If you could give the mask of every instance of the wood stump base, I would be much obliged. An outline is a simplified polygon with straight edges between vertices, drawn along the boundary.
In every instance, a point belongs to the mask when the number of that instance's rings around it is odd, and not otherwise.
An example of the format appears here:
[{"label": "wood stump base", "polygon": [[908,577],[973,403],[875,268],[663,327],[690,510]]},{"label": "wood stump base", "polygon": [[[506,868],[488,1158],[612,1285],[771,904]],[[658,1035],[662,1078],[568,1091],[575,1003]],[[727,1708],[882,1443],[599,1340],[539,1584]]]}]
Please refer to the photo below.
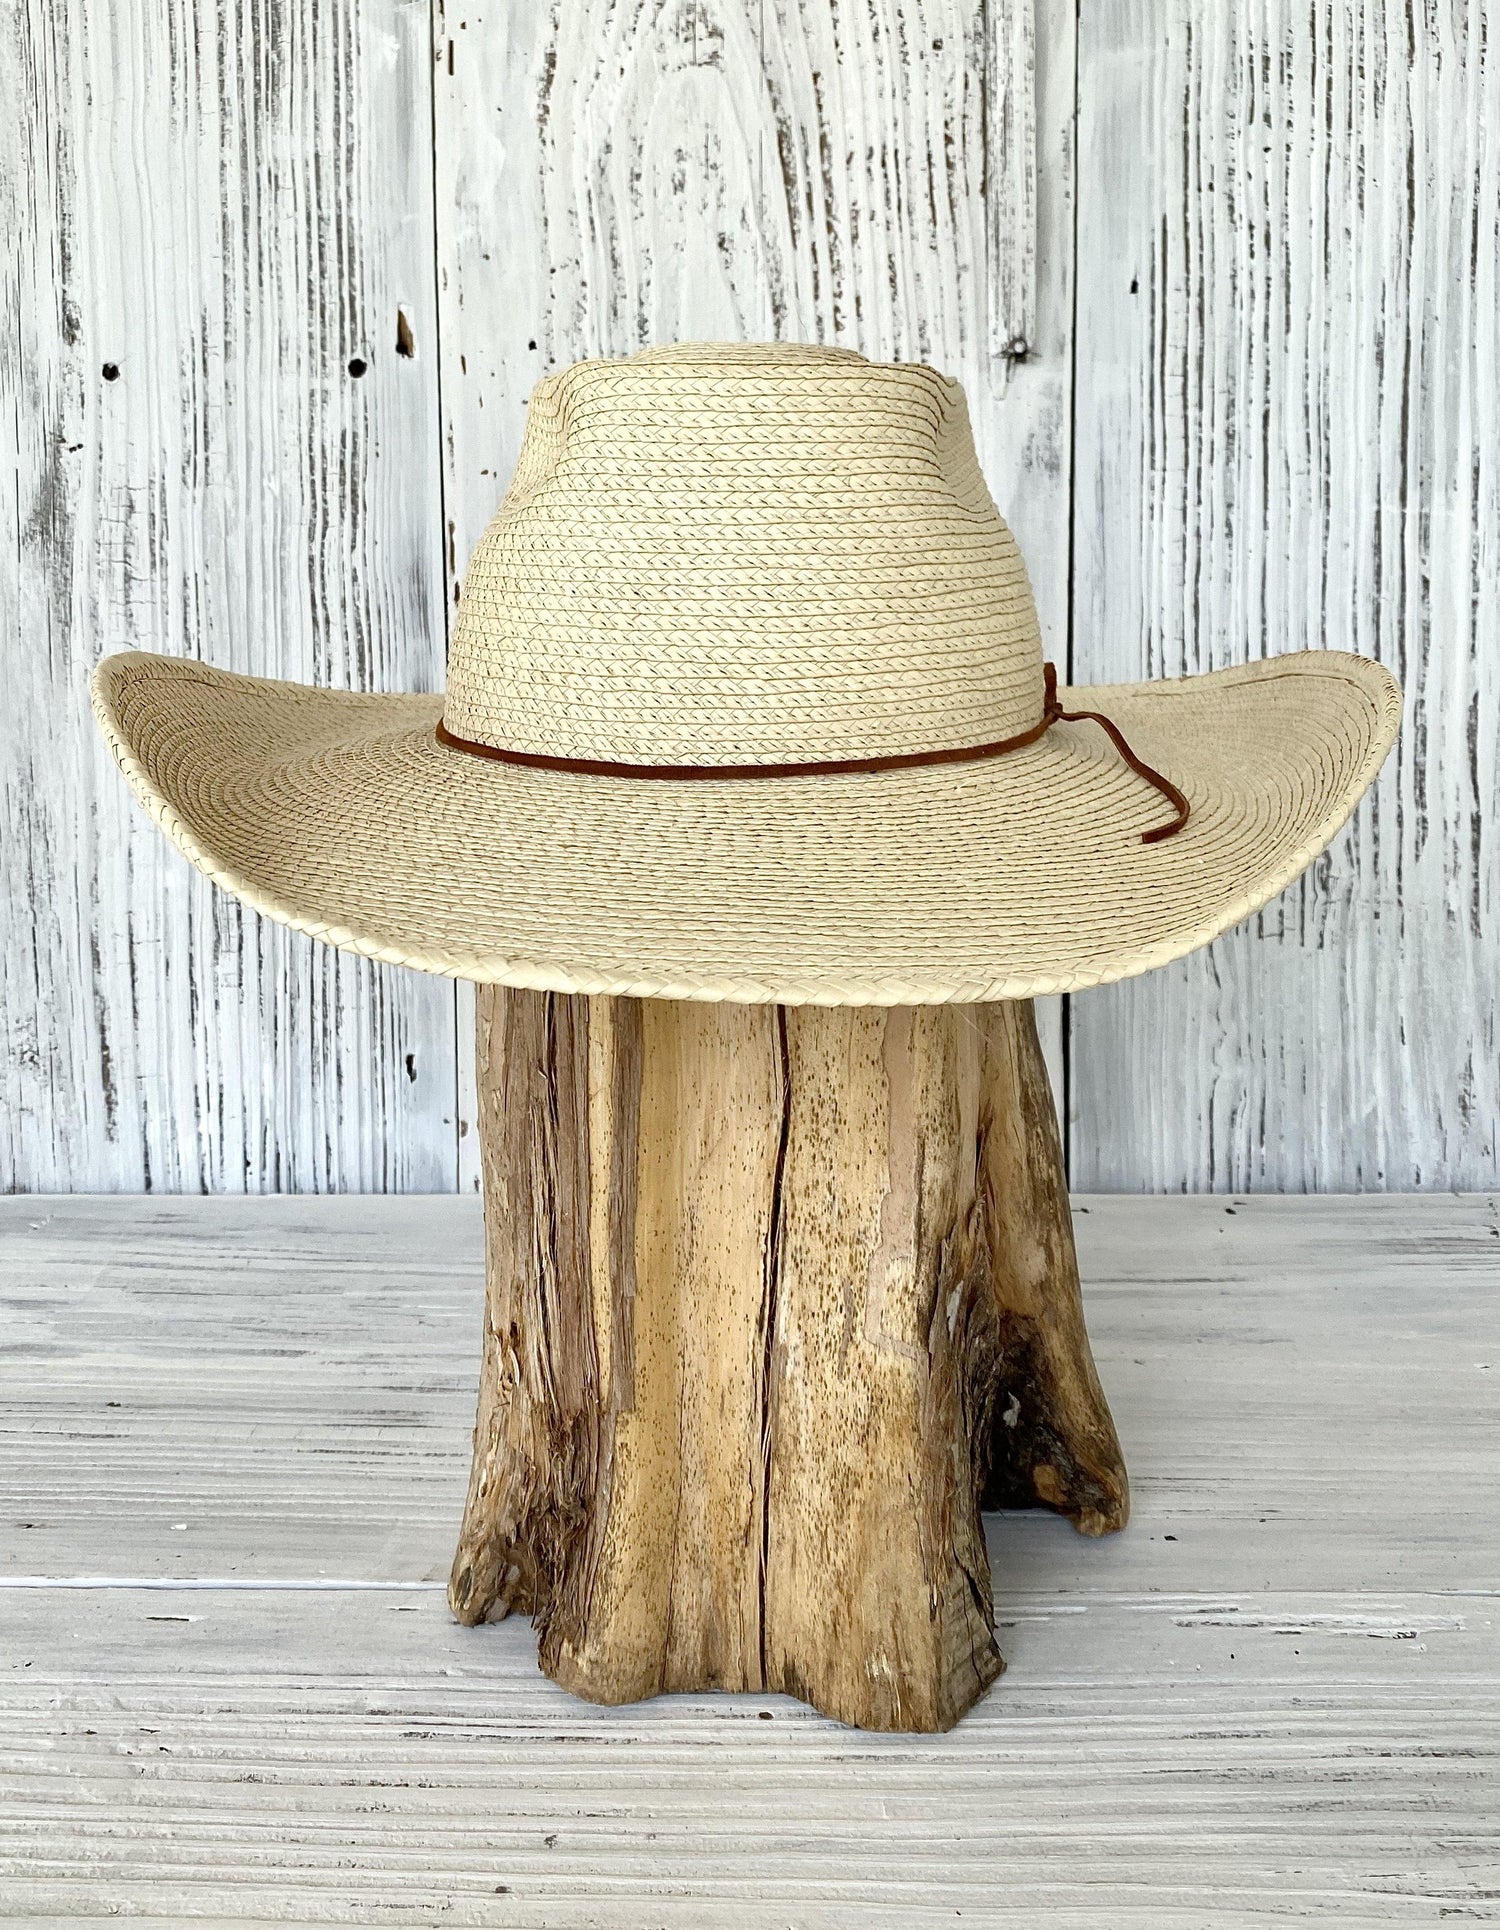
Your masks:
[{"label": "wood stump base", "polygon": [[1041,1500],[1093,1535],[1123,1526],[1129,1505],[1126,1472],[1086,1339],[1055,1117],[1029,1003],[909,1008],[776,1007],[579,996],[478,988],[478,1066],[487,1250],[487,1311],[472,1475],[448,1599],[466,1624],[520,1610],[535,1617],[543,1669],[575,1693],[609,1704],[690,1689],[787,1691],[842,1721],[872,1729],[939,1730],[952,1725],[1001,1672],[980,1506]]}]

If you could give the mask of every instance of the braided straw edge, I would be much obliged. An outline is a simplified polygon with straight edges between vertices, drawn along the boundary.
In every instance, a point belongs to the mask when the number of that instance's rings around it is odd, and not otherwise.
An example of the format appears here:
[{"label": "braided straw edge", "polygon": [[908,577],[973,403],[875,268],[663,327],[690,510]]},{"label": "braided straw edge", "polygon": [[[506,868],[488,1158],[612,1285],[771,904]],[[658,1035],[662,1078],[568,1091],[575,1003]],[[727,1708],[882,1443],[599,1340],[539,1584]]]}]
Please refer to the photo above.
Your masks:
[{"label": "braided straw edge", "polygon": [[[1370,746],[1346,795],[1263,884],[1231,901],[1214,918],[1188,932],[1121,955],[1096,969],[1085,967],[1066,973],[986,980],[944,981],[940,972],[917,984],[892,978],[801,981],[793,979],[773,985],[758,979],[704,979],[628,978],[503,957],[410,950],[383,943],[342,926],[312,921],[213,860],[159,791],[118,730],[107,692],[109,658],[94,670],[89,685],[92,708],[108,747],[138,800],[176,848],[197,870],[256,912],[309,937],[358,956],[460,980],[566,993],[759,1004],[885,1006],[996,1002],[1078,991],[1136,976],[1186,956],[1252,915],[1293,882],[1331,844],[1382,767],[1399,731],[1403,700],[1400,686],[1386,667],[1366,658],[1360,662],[1383,676],[1384,692]],[[1166,682],[1114,688],[1169,694],[1178,684]],[[1343,677],[1366,697],[1373,695],[1365,681]],[[1069,694],[1076,695],[1110,686],[1077,686]],[[1253,675],[1259,665],[1236,666]],[[1315,676],[1338,676],[1320,667]]]}]

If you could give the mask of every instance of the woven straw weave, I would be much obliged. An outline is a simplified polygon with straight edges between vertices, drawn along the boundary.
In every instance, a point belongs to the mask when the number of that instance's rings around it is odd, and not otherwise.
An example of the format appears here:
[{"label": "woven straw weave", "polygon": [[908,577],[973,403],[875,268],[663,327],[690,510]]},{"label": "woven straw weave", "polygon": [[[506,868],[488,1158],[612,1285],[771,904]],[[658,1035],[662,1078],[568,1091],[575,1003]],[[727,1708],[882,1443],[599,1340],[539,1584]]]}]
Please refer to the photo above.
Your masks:
[{"label": "woven straw weave", "polygon": [[471,559],[449,665],[446,723],[460,736],[525,751],[639,763],[779,762],[863,757],[995,740],[1022,731],[1041,710],[1041,646],[1025,565],[979,474],[960,388],[925,367],[872,365],[846,352],[793,347],[776,350],[650,352],[627,362],[583,362],[542,381],[531,401],[522,456],[505,503]]},{"label": "woven straw weave", "polygon": [[270,917],[370,956],[482,981],[605,993],[830,1003],[910,1003],[1028,996],[1114,980],[1181,956],[1266,902],[1326,847],[1376,773],[1399,725],[1400,693],[1382,667],[1343,652],[1308,652],[1177,682],[1062,692],[1065,707],[1102,709],[1192,800],[1192,819],[1180,834],[1148,847],[1139,834],[1162,820],[1163,799],[1124,765],[1096,724],[1059,722],[1029,748],[967,763],[856,774],[676,781],[517,768],[438,744],[436,722],[475,742],[553,756],[699,765],[868,757],[981,743],[1025,730],[1041,715],[1041,647],[1023,564],[980,478],[959,388],[926,368],[873,365],[839,351],[701,345],[567,368],[539,385],[512,489],[472,559],[453,645],[447,699],[321,691],[138,653],[107,659],[95,675],[94,703],[109,744],[138,795],[193,864]]}]

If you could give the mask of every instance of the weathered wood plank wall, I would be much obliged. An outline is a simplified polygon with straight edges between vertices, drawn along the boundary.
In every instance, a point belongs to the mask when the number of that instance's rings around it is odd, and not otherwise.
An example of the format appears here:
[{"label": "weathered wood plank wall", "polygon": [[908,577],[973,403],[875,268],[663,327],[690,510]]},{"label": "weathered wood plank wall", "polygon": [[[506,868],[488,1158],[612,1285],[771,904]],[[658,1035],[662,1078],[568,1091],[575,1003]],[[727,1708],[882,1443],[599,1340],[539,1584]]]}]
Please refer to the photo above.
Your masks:
[{"label": "weathered wood plank wall", "polygon": [[1073,1183],[1089,1187],[1347,1189],[1493,1186],[1500,1101],[1500,846],[1500,677],[1500,86],[1480,0],[1237,0],[1231,7],[1110,0],[1081,13],[1074,613],[1074,667],[1088,679],[1170,675],[1302,647],[1351,647],[1383,658],[1405,682],[1408,715],[1398,751],[1352,826],[1296,887],[1212,947],[1159,973],[1074,1000],[1071,1025]]},{"label": "weathered wood plank wall", "polygon": [[12,16],[1,68],[7,256],[1,348],[12,559],[1,574],[0,1187],[441,1188],[472,1185],[468,994],[323,951],[217,898],[130,808],[86,721],[83,679],[106,648],[165,648],[264,673],[394,688],[436,685],[456,581],[514,460],[526,392],[549,365],[675,336],[804,336],[944,365],[969,388],[982,457],[1030,562],[1049,648],[1089,677],[1129,678],[1329,640],[1376,650],[1404,674],[1414,707],[1399,766],[1310,881],[1207,955],[1051,1015],[1055,1063],[1067,1061],[1074,1179],[1121,1187],[1491,1184],[1496,1116],[1494,776],[1500,693],[1476,668],[1496,646],[1496,144],[1481,133],[1495,102],[1482,6],[1238,1],[1224,8],[1049,0],[679,0],[578,0],[567,8],[397,0],[337,8],[136,0],[92,11],[27,3]]},{"label": "weathered wood plank wall", "polygon": [[[432,1188],[452,1185],[455,1075],[452,986],[338,955],[245,912],[186,867],[124,794],[88,715],[85,679],[100,654],[121,647],[161,648],[264,674],[382,687],[433,687],[442,674],[428,18],[425,0],[358,8],[285,0],[224,8],[182,0],[133,0],[87,8],[32,0],[7,14],[0,64],[6,254],[1,339],[6,537],[0,608],[0,867],[5,911],[0,940],[0,1187],[49,1189]],[[397,356],[398,310],[407,315],[417,355]]]}]

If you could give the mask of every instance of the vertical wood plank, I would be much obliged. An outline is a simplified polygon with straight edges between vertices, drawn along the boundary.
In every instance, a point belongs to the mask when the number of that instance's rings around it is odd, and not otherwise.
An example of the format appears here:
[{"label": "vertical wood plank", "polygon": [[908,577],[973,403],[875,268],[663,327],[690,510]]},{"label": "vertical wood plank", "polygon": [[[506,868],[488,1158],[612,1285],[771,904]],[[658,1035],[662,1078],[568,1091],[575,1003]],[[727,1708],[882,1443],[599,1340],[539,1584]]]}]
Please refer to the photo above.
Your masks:
[{"label": "vertical wood plank", "polygon": [[1384,659],[1404,680],[1409,709],[1398,751],[1352,825],[1299,885],[1213,947],[1161,972],[1073,1000],[1073,1181],[1086,1187],[1328,1189],[1491,1186],[1500,1091],[1494,822],[1500,821],[1500,686],[1487,670],[1500,654],[1500,331],[1496,331],[1500,178],[1494,57],[1479,0],[1312,0],[1240,0],[1216,9],[1107,0],[1086,12],[1080,48],[1075,668],[1085,680],[1171,675],[1303,647],[1352,647]]},{"label": "vertical wood plank", "polygon": [[[928,360],[964,381],[985,472],[1029,562],[1049,649],[1063,653],[1067,630],[1074,12],[1060,0],[880,0],[855,8],[824,0],[585,1],[548,9],[434,0],[439,290],[450,600],[515,461],[527,394],[545,371],[586,355],[619,355],[668,339],[803,339],[847,345],[873,357]],[[1038,1012],[1059,1064],[1057,1008]]]},{"label": "vertical wood plank", "polygon": [[[994,128],[987,142],[988,277],[992,315],[991,350],[1013,363],[1028,358],[1034,349],[1038,315],[1037,148],[1038,84],[1034,0],[1010,0],[997,10],[988,39],[991,66],[986,78],[986,109]],[[1067,152],[1047,158],[1067,162]]]},{"label": "vertical wood plank", "polygon": [[805,339],[839,343],[875,357],[932,360],[963,380],[990,483],[1029,558],[1049,646],[1065,639],[1074,36],[1071,9],[1050,0],[929,0],[842,10],[829,0],[696,0],[649,10],[638,0],[592,0],[545,12],[435,0],[438,249],[452,594],[516,458],[525,398],[543,372],[584,355],[619,355],[667,339]]},{"label": "vertical wood plank", "polygon": [[418,0],[350,7],[281,0],[223,9],[194,0],[57,8],[29,0],[8,15],[0,69],[5,131],[0,183],[8,251],[0,321],[4,514],[12,560],[0,573],[3,654],[0,983],[0,1186],[30,1189],[445,1188],[455,1182],[454,1001],[451,986],[339,955],[256,919],[189,870],[131,804],[93,729],[83,686],[99,655],[126,646],[187,653],[236,670],[359,687],[432,688],[442,677],[442,611],[427,8]]}]

